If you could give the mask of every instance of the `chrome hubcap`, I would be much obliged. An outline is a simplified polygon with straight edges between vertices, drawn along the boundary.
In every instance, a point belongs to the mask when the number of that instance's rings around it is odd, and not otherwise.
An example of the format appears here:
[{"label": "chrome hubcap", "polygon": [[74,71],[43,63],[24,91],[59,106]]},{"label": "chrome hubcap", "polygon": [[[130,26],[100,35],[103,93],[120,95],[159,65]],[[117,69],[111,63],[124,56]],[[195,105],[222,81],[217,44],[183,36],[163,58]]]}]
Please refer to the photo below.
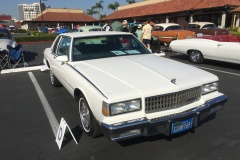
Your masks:
[{"label": "chrome hubcap", "polygon": [[79,102],[79,110],[81,122],[85,131],[88,132],[90,131],[90,113],[88,108],[84,99],[80,99]]},{"label": "chrome hubcap", "polygon": [[200,57],[200,53],[197,51],[193,51],[191,55],[191,59],[196,62],[199,61]]}]

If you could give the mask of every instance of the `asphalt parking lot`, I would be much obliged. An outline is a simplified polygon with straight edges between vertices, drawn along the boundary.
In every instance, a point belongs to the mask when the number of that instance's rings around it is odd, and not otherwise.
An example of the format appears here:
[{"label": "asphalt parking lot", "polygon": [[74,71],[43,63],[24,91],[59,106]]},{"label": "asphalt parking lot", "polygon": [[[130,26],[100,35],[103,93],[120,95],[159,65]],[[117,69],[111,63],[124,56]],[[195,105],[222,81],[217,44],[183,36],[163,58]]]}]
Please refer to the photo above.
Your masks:
[{"label": "asphalt parking lot", "polygon": [[[227,95],[229,99],[223,110],[219,111],[216,117],[211,117],[204,123],[194,130],[177,135],[170,138],[160,135],[149,137],[141,137],[120,142],[111,142],[104,137],[94,138],[90,138],[82,132],[79,126],[80,121],[78,113],[77,104],[64,87],[55,88],[50,84],[49,71],[31,70],[21,72],[0,74],[0,87],[1,91],[0,96],[0,118],[1,122],[0,143],[0,155],[1,159],[12,160],[17,160],[21,159],[28,160],[80,159],[87,160],[106,160],[110,159],[121,160],[131,160],[135,159],[140,160],[177,160],[236,160],[240,159],[240,129],[238,125],[240,118],[239,114],[240,112],[239,102],[240,88],[239,84],[240,80],[240,65],[213,61],[205,61],[207,62],[196,66],[219,76],[220,82],[220,91]],[[42,65],[43,54],[43,50],[52,44],[49,42],[37,44],[24,44],[23,47],[26,51],[26,63],[31,67]],[[62,117],[64,118],[72,131],[78,143],[78,146],[71,137],[69,132],[66,133],[62,148],[59,151],[55,138],[55,132],[54,128],[57,124],[51,124],[47,113],[53,112],[52,117],[59,123]],[[170,58],[181,62],[190,64],[185,56],[169,52],[166,52],[166,58]],[[45,111],[44,105],[47,103],[52,111]],[[45,101],[42,101],[42,97],[39,93],[45,96]]]}]

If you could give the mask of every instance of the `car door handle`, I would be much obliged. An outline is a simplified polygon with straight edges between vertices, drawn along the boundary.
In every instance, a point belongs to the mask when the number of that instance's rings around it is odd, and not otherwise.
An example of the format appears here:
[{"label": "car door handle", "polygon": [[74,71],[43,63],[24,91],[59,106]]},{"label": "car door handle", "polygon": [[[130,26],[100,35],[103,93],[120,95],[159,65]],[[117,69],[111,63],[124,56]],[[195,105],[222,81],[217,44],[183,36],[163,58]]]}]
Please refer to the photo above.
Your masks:
[{"label": "car door handle", "polygon": [[219,47],[220,46],[224,46],[221,44],[216,45]]}]

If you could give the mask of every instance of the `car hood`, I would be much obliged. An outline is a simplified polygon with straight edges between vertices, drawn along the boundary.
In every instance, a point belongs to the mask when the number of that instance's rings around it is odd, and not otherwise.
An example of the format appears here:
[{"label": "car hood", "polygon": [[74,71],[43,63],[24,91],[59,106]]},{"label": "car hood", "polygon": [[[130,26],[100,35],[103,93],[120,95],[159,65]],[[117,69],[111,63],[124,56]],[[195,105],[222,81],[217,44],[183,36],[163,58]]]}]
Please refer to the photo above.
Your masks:
[{"label": "car hood", "polygon": [[1,51],[6,50],[7,50],[7,45],[12,45],[10,46],[15,47],[16,43],[15,45],[15,42],[9,39],[0,39],[0,49]]},{"label": "car hood", "polygon": [[217,81],[218,79],[215,75],[191,66],[175,61],[163,57],[159,57],[153,54],[147,54],[145,55],[137,55],[107,58],[77,62],[73,63],[73,66],[87,79],[96,87],[103,93],[108,96],[119,94],[123,94],[121,96],[127,93],[128,96],[132,95],[146,96],[156,94],[160,94],[182,90],[198,86],[200,86],[205,83],[208,83],[212,81]]}]

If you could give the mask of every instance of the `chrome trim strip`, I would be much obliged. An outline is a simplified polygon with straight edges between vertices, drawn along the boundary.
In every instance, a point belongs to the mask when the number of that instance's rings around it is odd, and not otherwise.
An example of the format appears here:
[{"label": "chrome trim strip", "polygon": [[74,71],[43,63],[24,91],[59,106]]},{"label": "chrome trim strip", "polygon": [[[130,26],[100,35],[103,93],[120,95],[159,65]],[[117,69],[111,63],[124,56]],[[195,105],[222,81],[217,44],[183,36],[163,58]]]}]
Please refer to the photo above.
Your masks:
[{"label": "chrome trim strip", "polygon": [[94,85],[91,81],[80,72],[71,65],[67,63],[67,65],[68,65],[79,74],[85,79],[96,89],[107,99],[109,98],[107,96],[102,93],[104,92],[100,92],[102,91]]}]

